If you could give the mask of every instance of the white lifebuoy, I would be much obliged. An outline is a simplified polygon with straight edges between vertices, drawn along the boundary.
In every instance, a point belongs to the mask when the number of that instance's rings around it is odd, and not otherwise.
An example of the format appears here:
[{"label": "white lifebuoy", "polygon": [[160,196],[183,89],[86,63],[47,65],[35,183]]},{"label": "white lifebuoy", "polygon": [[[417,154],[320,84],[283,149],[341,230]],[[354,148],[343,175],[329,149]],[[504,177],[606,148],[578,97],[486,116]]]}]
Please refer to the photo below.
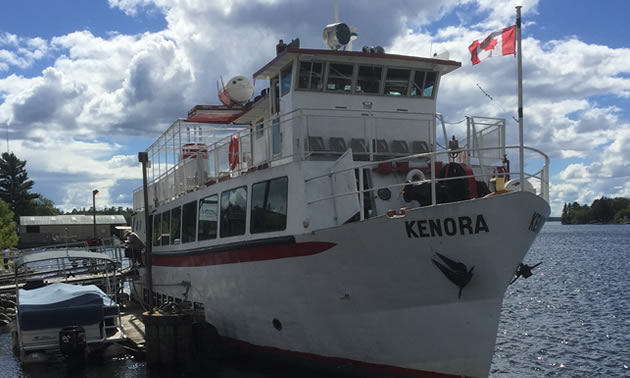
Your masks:
[{"label": "white lifebuoy", "polygon": [[417,169],[413,169],[408,172],[406,179],[409,182],[419,181],[423,181],[425,180],[425,176],[423,172],[421,170]]},{"label": "white lifebuoy", "polygon": [[[520,180],[518,179],[513,179],[508,181],[505,185],[505,190],[515,191],[519,191],[520,189]],[[524,183],[524,191],[527,191],[535,194],[536,190],[532,184],[527,180],[525,180]]]}]

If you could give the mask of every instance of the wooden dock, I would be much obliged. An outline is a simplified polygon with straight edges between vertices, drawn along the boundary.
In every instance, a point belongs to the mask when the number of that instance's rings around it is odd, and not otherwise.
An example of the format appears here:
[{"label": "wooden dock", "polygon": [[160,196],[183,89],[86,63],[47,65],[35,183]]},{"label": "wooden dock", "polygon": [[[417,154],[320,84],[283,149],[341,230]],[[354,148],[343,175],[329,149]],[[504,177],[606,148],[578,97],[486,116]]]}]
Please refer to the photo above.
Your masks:
[{"label": "wooden dock", "polygon": [[128,339],[126,343],[126,346],[135,350],[140,353],[144,353],[145,343],[146,343],[145,328],[142,318],[143,309],[135,302],[129,302],[121,312],[121,324]]}]

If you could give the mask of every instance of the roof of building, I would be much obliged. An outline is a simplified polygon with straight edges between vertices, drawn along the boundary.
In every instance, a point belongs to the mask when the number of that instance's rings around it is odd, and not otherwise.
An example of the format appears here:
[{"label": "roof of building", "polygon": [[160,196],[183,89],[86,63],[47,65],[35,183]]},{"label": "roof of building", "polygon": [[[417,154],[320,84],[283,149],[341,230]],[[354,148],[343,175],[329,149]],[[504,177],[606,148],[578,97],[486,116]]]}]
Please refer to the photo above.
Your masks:
[{"label": "roof of building", "polygon": [[[20,226],[32,226],[55,225],[90,225],[94,223],[93,216],[89,215],[58,215],[54,216],[20,216]],[[96,215],[96,224],[105,225],[103,224],[116,225],[126,225],[127,221],[123,215]]]}]

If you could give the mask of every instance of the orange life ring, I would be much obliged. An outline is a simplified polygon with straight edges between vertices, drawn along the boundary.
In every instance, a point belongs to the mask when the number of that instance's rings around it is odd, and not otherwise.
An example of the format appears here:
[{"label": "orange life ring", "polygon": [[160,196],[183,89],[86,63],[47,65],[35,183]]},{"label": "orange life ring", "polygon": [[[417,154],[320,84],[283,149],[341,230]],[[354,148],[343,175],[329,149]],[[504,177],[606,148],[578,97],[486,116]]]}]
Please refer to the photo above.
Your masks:
[{"label": "orange life ring", "polygon": [[229,147],[229,152],[228,157],[229,163],[231,170],[235,170],[238,165],[239,161],[239,141],[237,136],[233,135],[230,142]]}]

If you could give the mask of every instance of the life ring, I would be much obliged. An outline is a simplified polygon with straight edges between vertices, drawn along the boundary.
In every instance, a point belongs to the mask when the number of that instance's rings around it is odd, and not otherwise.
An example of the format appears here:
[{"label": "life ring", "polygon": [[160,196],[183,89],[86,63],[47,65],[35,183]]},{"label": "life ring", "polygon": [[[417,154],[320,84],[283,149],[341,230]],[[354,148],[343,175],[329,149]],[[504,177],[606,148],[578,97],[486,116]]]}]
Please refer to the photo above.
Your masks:
[{"label": "life ring", "polygon": [[235,170],[238,165],[239,161],[239,141],[237,136],[233,135],[230,142],[229,146],[229,150],[228,157],[230,168],[231,170]]},{"label": "life ring", "polygon": [[424,174],[421,170],[417,169],[413,169],[408,172],[408,173],[406,177],[406,181],[408,182],[419,181],[423,181],[425,180],[425,176]]}]

